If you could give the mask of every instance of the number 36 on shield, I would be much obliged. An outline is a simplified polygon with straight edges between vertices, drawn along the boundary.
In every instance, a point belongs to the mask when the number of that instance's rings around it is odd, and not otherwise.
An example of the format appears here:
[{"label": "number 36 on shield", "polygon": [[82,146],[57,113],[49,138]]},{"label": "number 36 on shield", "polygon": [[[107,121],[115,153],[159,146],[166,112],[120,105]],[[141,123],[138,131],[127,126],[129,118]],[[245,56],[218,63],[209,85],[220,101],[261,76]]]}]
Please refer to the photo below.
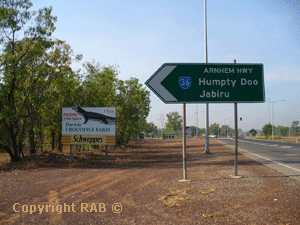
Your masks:
[{"label": "number 36 on shield", "polygon": [[191,83],[191,78],[189,77],[180,77],[179,81],[180,87],[184,89],[188,89],[191,85],[192,81]]}]

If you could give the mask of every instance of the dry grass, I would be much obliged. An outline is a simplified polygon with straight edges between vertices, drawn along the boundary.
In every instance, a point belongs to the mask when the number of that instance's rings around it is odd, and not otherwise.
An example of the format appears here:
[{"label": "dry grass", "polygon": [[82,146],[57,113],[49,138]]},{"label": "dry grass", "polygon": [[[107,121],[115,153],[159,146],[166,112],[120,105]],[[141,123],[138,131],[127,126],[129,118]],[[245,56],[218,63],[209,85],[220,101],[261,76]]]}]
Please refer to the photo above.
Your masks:
[{"label": "dry grass", "polygon": [[217,190],[210,188],[212,189],[204,190],[198,190],[198,192],[202,195],[207,195],[212,193],[216,191]]},{"label": "dry grass", "polygon": [[283,137],[280,139],[274,140],[277,141],[281,142],[296,143],[300,143],[300,137]]},{"label": "dry grass", "polygon": [[184,197],[182,196],[187,195],[187,192],[191,190],[191,188],[189,189],[179,190],[173,189],[175,190],[171,191],[163,196],[159,199],[157,200],[162,201],[163,201],[164,206],[172,207],[175,206],[179,206],[184,201],[191,199],[190,197]]},{"label": "dry grass", "polygon": [[208,215],[204,215],[200,218],[203,219],[214,219],[212,218],[216,217],[220,215],[217,213],[213,213]]},{"label": "dry grass", "polygon": [[9,162],[10,161],[10,157],[8,153],[0,153],[0,163],[3,162]]}]

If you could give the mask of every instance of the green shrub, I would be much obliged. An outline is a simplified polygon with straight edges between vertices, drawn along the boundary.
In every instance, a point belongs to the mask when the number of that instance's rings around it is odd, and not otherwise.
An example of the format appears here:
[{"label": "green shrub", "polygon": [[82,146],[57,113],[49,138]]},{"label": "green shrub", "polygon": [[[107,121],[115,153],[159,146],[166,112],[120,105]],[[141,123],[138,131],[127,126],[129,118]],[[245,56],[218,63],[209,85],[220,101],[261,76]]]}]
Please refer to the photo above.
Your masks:
[{"label": "green shrub", "polygon": [[[274,135],[273,138],[276,139],[281,139],[281,136],[277,135]],[[267,139],[272,140],[272,136],[271,136]]]},{"label": "green shrub", "polygon": [[[272,140],[272,136],[267,137],[263,136],[256,136],[255,139],[268,140]],[[281,136],[277,135],[274,135],[273,138],[276,139],[281,139]]]},{"label": "green shrub", "polygon": [[257,136],[253,138],[257,139],[261,139],[266,140],[268,138],[264,136]]}]

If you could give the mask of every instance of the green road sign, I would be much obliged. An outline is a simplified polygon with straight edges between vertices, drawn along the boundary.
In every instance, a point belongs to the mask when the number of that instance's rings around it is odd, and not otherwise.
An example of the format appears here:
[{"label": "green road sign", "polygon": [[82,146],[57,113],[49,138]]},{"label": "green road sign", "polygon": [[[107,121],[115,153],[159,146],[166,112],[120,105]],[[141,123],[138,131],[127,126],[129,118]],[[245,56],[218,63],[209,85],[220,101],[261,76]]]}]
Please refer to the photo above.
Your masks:
[{"label": "green road sign", "polygon": [[264,80],[263,69],[263,64],[247,64],[219,63],[166,63],[161,66],[145,83],[160,99],[166,103],[256,103],[265,102]]}]

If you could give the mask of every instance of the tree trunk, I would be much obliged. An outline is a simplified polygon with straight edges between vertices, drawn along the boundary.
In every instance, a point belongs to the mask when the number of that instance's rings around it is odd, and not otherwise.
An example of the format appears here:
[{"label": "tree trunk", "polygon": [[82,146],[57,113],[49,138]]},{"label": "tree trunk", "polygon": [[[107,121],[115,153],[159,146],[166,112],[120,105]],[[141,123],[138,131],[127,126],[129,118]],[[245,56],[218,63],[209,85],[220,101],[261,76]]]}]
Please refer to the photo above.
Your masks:
[{"label": "tree trunk", "polygon": [[54,150],[55,144],[55,134],[54,130],[51,131],[51,135],[52,141],[51,140],[52,150]]},{"label": "tree trunk", "polygon": [[30,154],[35,154],[36,152],[35,145],[35,141],[34,134],[33,125],[30,129],[29,134],[30,148]]},{"label": "tree trunk", "polygon": [[10,155],[11,159],[12,162],[16,162],[20,161],[20,157],[19,159],[18,154],[16,155],[14,155],[12,150],[10,149],[11,148],[5,145],[0,144],[0,148],[3,149]]},{"label": "tree trunk", "polygon": [[58,142],[59,144],[58,149],[61,153],[62,151],[62,143],[61,138],[62,140],[62,134],[60,133],[59,135]]},{"label": "tree trunk", "polygon": [[23,158],[24,158],[23,147],[22,142],[19,142],[18,146],[19,154],[19,158],[21,158],[21,153]]},{"label": "tree trunk", "polygon": [[39,132],[39,134],[40,138],[39,136],[40,142],[40,148],[42,154],[43,151],[44,139],[44,135],[41,129]]},{"label": "tree trunk", "polygon": [[[18,148],[16,138],[16,136],[13,131],[13,127],[12,130],[10,130],[12,144],[13,150],[13,155],[10,155],[11,157],[12,162],[16,162],[20,161],[20,158],[18,156]],[[6,148],[6,152],[8,149],[10,150],[10,148],[8,148],[7,150]]]}]

